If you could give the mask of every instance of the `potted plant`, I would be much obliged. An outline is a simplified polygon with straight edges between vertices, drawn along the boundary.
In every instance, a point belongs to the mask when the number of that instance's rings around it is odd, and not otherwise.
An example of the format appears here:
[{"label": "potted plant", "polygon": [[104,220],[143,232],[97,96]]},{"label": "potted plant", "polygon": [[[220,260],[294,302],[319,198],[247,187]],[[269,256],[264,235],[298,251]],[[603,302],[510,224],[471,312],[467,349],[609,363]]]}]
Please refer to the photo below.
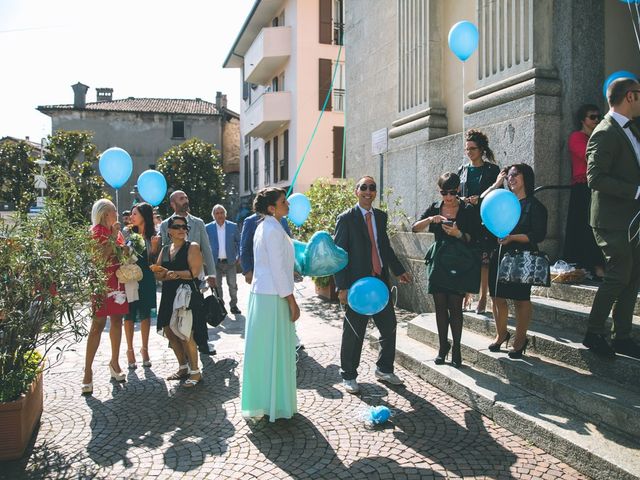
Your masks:
[{"label": "potted plant", "polygon": [[84,335],[91,315],[91,297],[105,292],[106,286],[102,261],[98,257],[94,242],[89,235],[87,219],[75,219],[59,204],[50,202],[38,216],[19,215],[10,223],[0,222],[0,379],[0,460],[16,459],[22,456],[43,410],[43,371],[61,358],[65,350]]}]

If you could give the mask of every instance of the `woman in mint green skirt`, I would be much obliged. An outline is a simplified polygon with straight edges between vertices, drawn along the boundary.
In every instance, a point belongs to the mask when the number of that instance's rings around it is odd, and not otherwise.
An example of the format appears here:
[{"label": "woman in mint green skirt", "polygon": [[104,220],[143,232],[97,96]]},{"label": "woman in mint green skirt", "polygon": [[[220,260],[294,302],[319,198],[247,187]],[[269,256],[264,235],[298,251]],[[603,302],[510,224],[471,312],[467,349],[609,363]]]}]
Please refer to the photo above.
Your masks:
[{"label": "woman in mint green skirt", "polygon": [[292,242],[280,223],[281,218],[287,215],[289,208],[285,190],[278,188],[266,188],[257,193],[253,205],[255,212],[263,216],[256,230],[253,242],[254,267],[245,333],[245,348],[241,398],[241,409],[243,417],[253,419],[268,416],[272,422],[279,418],[290,418],[297,412],[295,351],[296,339],[294,323],[300,316],[300,310],[293,295],[294,283],[294,251]]}]

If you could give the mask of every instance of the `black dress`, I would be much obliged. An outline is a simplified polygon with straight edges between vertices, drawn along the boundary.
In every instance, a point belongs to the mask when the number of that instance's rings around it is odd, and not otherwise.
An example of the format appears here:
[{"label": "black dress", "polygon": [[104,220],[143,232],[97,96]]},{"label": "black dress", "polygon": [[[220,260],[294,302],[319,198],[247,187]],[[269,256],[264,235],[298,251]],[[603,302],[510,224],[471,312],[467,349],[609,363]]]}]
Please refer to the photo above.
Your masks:
[{"label": "black dress", "polygon": [[[199,302],[197,300],[199,293],[196,289],[196,283],[198,280],[177,279],[175,280],[163,280],[162,285],[161,298],[160,305],[157,316],[157,330],[159,331],[170,324],[170,320],[173,312],[173,305],[178,288],[184,284],[189,285],[192,291],[190,307],[192,309],[194,338],[198,344],[201,337],[207,335],[207,328],[201,313]],[[177,271],[190,270],[188,262],[188,251],[191,242],[186,241],[171,260],[168,253],[169,246],[164,247],[160,254],[161,256],[161,265],[169,270]]]},{"label": "black dress", "polygon": [[[547,231],[547,210],[542,203],[532,196],[528,196],[521,200],[520,199],[521,213],[519,221],[510,235],[519,234],[526,234],[531,241],[527,243],[512,242],[507,245],[502,245],[501,258],[507,252],[517,250],[523,251],[524,250],[535,251],[539,250],[537,244],[545,238]],[[489,286],[490,296],[494,297],[524,301],[530,300],[531,286],[520,284],[510,284],[498,283],[496,293],[496,284],[498,260],[498,246],[497,242],[492,253],[489,268]]]},{"label": "black dress", "polygon": [[[459,230],[463,233],[471,235],[471,245],[476,241],[479,229],[479,224],[476,217],[473,206],[460,201],[458,211],[455,218],[448,218],[455,222]],[[429,226],[429,232],[434,234],[436,244],[437,243],[453,238],[443,231],[441,223],[431,223]],[[441,215],[443,202],[439,201],[432,204],[421,216],[419,221],[435,215]],[[428,293],[432,294],[437,293],[443,293],[459,295],[464,295],[466,292],[459,292],[444,288],[435,285],[430,281],[428,284]]]}]

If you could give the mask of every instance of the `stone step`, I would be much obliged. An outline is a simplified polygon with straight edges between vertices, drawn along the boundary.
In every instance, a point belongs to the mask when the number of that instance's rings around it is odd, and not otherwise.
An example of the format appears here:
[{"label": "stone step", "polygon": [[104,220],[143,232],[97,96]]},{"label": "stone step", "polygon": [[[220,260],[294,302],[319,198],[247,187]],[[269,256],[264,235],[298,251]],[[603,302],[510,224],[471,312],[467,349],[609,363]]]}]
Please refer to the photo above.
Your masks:
[{"label": "stone step", "polygon": [[[504,379],[475,366],[464,365],[460,370],[447,365],[434,365],[433,358],[438,354],[436,350],[408,336],[406,327],[400,326],[398,330],[396,361],[438,388],[480,412],[495,422],[554,455],[593,479],[612,478],[627,480],[640,480],[640,457],[637,444],[631,443],[627,438],[580,419],[576,415],[535,396]],[[378,344],[372,336],[372,348],[379,348]]]},{"label": "stone step", "polygon": [[[640,394],[599,378],[588,372],[580,370],[529,354],[523,360],[511,360],[505,352],[491,352],[487,348],[491,338],[466,330],[462,337],[462,350],[463,362],[470,363],[496,375],[504,378],[535,395],[562,408],[570,410],[591,420],[601,427],[618,431],[621,435],[626,435],[640,447]],[[437,349],[438,339],[435,314],[421,314],[408,324],[408,336]]]},{"label": "stone step", "polygon": [[[551,326],[537,323],[537,317],[532,323],[528,332],[530,343],[527,350],[562,363],[590,372],[598,377],[614,381],[619,385],[640,393],[640,360],[618,355],[615,360],[604,359],[595,355],[582,345],[583,334],[572,331],[563,331]],[[469,312],[464,312],[464,328],[488,337],[487,346],[495,335],[495,323],[491,314],[477,314]],[[513,336],[515,332],[515,319],[508,318],[508,328]]]},{"label": "stone step", "polygon": [[[532,287],[532,294],[538,296],[556,299],[583,305],[589,307],[593,304],[593,300],[598,287],[596,285],[552,283],[550,287]],[[640,316],[640,296],[636,303],[634,313]]]},{"label": "stone step", "polygon": [[[591,306],[586,306],[572,302],[551,298],[536,296],[531,297],[533,309],[533,318],[534,322],[540,322],[557,328],[566,331],[575,331],[583,336],[586,331],[588,323],[588,318]],[[640,342],[640,318],[634,315],[631,337]],[[612,320],[609,319],[607,325],[610,327]]]}]

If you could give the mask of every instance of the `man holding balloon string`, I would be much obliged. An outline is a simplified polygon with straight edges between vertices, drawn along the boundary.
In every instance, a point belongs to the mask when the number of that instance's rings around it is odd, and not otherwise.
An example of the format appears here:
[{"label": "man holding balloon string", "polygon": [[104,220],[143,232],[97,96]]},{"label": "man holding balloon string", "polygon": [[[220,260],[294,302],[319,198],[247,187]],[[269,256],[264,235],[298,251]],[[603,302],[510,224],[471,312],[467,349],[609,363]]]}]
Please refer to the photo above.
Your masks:
[{"label": "man holding balloon string", "polygon": [[[398,259],[390,244],[387,232],[387,213],[372,207],[377,194],[377,187],[374,178],[365,175],[357,182],[355,193],[358,200],[358,204],[338,216],[335,232],[335,244],[348,252],[348,265],[334,276],[340,302],[346,305],[341,346],[341,374],[345,390],[349,393],[356,394],[360,389],[356,379],[364,338],[369,317],[372,317],[380,333],[380,348],[375,375],[380,381],[395,385],[402,385],[402,380],[394,374],[394,367],[396,336],[396,318],[393,304],[387,301],[378,311],[366,311],[367,304],[376,302],[379,297],[388,297],[389,267],[402,283],[411,283],[411,277]],[[361,283],[363,288],[349,292],[349,301],[347,304],[347,295],[350,288],[357,283]],[[377,286],[384,281],[383,287]]]}]

